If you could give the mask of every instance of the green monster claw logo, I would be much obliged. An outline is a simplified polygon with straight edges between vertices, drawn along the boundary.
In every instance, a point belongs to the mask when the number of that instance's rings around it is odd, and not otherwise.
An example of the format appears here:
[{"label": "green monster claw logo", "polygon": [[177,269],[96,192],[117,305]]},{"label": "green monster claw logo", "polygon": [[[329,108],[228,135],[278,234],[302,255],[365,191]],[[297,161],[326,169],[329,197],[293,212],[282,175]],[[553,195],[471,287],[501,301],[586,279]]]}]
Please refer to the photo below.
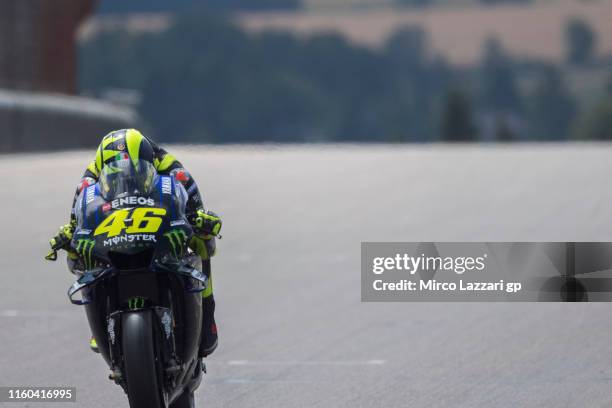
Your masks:
[{"label": "green monster claw logo", "polygon": [[87,270],[93,269],[94,265],[92,254],[95,243],[95,241],[90,239],[79,239],[77,242],[76,250],[79,255],[83,258],[84,263]]},{"label": "green monster claw logo", "polygon": [[186,249],[187,234],[181,229],[174,229],[164,234],[170,243],[173,251],[174,256],[178,259],[183,256],[184,252]]},{"label": "green monster claw logo", "polygon": [[145,299],[146,298],[137,296],[135,297],[130,297],[128,300],[128,308],[131,310],[140,309],[144,307],[145,305]]}]

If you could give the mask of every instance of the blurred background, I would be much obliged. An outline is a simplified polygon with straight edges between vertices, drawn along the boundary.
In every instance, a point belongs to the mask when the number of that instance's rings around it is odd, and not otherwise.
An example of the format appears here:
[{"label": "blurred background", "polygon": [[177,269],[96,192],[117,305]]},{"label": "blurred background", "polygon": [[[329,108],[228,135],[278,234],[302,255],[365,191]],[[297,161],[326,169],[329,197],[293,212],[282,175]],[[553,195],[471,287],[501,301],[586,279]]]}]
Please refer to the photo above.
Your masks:
[{"label": "blurred background", "polygon": [[362,303],[360,296],[360,242],[446,242],[612,241],[611,178],[612,135],[612,0],[0,0],[0,227],[0,345],[0,385],[70,385],[78,387],[80,406],[110,408],[128,405],[121,389],[105,379],[108,367],[87,348],[90,333],[81,310],[69,304],[64,293],[73,280],[63,262],[44,262],[49,239],[68,218],[75,186],[102,136],[116,128],[136,127],[169,147],[197,180],[207,206],[224,217],[223,236],[213,263],[220,347],[207,361],[209,372],[197,399],[212,407],[430,407],[609,406],[612,368],[610,309],[607,303],[570,304]]},{"label": "blurred background", "polygon": [[[1,132],[0,150],[91,146],[110,127],[130,126],[142,128],[161,142],[202,143],[319,142],[555,141],[612,139],[612,0],[179,0],[171,2],[160,0],[59,0],[4,0],[0,5],[0,88],[24,92],[0,93],[0,116],[9,112],[11,132]],[[40,131],[16,105],[44,120],[40,111],[52,109],[52,114],[67,115],[85,129],[81,140],[57,128],[58,137],[29,135]],[[55,102],[40,92],[77,96]]]}]

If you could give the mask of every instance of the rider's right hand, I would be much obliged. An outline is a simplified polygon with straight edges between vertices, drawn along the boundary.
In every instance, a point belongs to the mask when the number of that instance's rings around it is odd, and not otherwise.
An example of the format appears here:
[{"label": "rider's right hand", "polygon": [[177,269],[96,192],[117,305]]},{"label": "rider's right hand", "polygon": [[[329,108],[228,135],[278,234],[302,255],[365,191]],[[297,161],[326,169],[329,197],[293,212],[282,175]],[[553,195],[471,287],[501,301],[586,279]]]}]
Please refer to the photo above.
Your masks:
[{"label": "rider's right hand", "polygon": [[63,249],[68,251],[71,249],[70,245],[73,235],[75,227],[73,223],[70,223],[60,227],[58,234],[49,241],[51,248],[51,250],[45,259],[53,261],[57,259],[57,250]]}]

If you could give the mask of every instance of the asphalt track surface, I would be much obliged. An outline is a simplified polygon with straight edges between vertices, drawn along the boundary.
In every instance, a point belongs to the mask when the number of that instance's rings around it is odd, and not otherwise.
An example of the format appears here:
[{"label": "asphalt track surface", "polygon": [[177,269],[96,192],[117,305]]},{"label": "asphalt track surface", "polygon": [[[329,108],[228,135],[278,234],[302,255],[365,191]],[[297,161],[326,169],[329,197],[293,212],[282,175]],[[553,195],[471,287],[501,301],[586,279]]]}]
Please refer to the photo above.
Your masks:
[{"label": "asphalt track surface", "polygon": [[[197,394],[199,407],[601,407],[612,405],[612,304],[411,303],[360,303],[360,241],[531,241],[612,240],[612,145],[526,145],[517,147],[403,146],[178,147],[171,149],[191,171],[205,193],[207,205],[223,215],[225,224],[214,269],[221,346],[208,362],[209,373]],[[108,370],[101,358],[88,350],[88,329],[83,311],[68,303],[65,293],[72,280],[63,262],[45,263],[48,237],[66,220],[73,190],[91,152],[0,156],[0,252],[0,386],[77,386],[77,404],[0,404],[7,407],[128,407],[121,389],[107,380]]]}]

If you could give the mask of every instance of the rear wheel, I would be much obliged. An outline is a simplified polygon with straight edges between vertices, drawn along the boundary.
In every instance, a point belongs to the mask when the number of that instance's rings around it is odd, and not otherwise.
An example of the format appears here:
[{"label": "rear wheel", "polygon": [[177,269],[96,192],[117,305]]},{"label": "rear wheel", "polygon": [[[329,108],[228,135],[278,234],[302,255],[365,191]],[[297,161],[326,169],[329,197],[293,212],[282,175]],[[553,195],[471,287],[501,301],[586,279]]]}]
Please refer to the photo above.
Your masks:
[{"label": "rear wheel", "polygon": [[150,310],[123,314],[122,329],[122,343],[125,367],[125,374],[127,381],[127,392],[131,408],[164,408],[159,387],[153,340],[154,336],[152,320],[152,314]]},{"label": "rear wheel", "polygon": [[189,391],[190,390],[185,390],[178,399],[173,402],[170,406],[169,408],[195,408],[195,406],[194,393]]}]

